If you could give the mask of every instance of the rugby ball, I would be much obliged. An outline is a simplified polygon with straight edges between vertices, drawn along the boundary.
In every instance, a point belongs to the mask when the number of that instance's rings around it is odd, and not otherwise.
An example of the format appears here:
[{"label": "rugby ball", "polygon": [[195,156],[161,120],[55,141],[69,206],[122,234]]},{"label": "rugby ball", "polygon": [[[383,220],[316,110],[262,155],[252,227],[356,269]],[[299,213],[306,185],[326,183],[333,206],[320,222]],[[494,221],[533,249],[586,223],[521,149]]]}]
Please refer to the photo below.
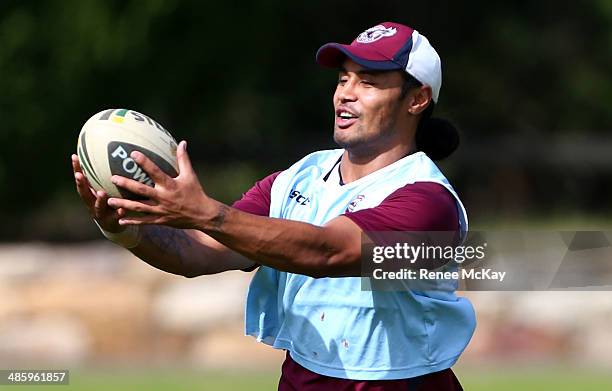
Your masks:
[{"label": "rugby ball", "polygon": [[77,152],[83,173],[95,191],[104,190],[109,196],[130,199],[143,199],[133,193],[124,189],[116,187],[111,181],[111,175],[120,175],[140,182],[152,187],[154,183],[147,173],[129,156],[132,151],[138,150],[149,158],[163,171],[172,177],[176,177],[178,173],[178,167],[176,159],[177,142],[165,128],[148,116],[132,110],[122,109],[107,109],[92,116],[83,126],[78,137]]}]

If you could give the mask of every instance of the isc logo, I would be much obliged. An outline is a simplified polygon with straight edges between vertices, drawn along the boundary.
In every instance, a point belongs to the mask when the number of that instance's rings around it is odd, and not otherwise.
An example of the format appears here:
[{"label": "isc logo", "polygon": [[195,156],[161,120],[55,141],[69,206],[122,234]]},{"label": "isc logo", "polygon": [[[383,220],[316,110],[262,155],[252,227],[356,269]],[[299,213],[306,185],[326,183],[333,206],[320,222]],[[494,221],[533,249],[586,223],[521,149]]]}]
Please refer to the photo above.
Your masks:
[{"label": "isc logo", "polygon": [[309,197],[305,197],[300,191],[293,189],[292,190],[289,195],[289,199],[291,199],[295,200],[298,204],[302,205],[306,205],[310,202],[310,198]]}]

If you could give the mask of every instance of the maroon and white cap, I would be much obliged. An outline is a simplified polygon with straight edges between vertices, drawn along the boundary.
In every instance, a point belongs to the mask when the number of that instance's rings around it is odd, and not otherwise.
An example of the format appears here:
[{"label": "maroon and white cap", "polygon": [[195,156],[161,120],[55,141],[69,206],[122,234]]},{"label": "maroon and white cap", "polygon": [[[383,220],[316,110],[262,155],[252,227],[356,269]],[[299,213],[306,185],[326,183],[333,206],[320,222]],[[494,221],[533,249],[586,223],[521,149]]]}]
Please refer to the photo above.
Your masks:
[{"label": "maroon and white cap", "polygon": [[390,22],[384,22],[364,31],[349,45],[337,43],[329,43],[322,46],[316,54],[316,62],[322,66],[338,68],[347,57],[356,63],[368,69],[375,70],[403,70],[425,85],[431,86],[432,92],[432,98],[434,102],[438,101],[442,78],[440,56],[425,37],[412,28],[401,24]]}]

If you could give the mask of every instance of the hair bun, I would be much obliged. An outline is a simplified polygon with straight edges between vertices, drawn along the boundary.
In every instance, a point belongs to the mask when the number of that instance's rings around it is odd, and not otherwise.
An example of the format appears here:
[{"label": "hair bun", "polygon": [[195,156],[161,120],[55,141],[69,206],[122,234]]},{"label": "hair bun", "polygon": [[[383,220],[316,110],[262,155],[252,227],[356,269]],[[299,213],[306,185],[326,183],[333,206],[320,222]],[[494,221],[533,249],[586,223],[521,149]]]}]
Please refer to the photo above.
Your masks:
[{"label": "hair bun", "polygon": [[432,118],[423,118],[420,122],[416,134],[415,139],[418,150],[426,153],[432,160],[436,161],[441,160],[449,156],[458,148],[460,141],[459,133],[456,127],[450,122],[444,119],[430,117]]}]

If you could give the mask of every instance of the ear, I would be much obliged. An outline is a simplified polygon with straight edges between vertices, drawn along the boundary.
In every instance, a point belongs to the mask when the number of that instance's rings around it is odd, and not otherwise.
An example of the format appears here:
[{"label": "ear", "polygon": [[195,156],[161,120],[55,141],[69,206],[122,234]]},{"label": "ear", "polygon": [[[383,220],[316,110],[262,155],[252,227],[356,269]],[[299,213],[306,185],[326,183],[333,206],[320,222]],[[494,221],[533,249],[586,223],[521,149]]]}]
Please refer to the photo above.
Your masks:
[{"label": "ear", "polygon": [[412,115],[418,115],[424,111],[428,106],[432,99],[432,90],[430,86],[424,85],[413,89],[410,93],[408,97],[408,101],[409,105],[408,110]]}]

